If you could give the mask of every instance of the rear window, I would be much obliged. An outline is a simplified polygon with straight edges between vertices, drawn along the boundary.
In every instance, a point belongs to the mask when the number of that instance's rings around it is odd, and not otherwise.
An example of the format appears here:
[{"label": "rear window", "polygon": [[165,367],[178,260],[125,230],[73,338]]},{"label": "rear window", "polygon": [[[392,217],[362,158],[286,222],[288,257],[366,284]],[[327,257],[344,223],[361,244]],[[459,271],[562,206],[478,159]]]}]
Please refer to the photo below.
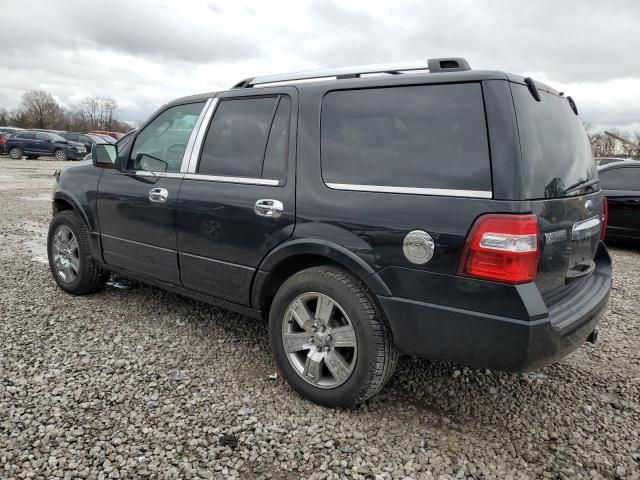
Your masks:
[{"label": "rear window", "polygon": [[631,191],[640,189],[640,168],[636,167],[619,167],[599,172],[602,188],[606,190],[620,190]]},{"label": "rear window", "polygon": [[566,189],[580,182],[596,178],[597,172],[590,144],[579,117],[573,112],[566,98],[540,91],[541,101],[537,103],[526,86],[518,84],[511,84],[515,105],[522,153],[525,196],[530,199],[543,198],[552,198],[583,194],[580,190],[564,194]]},{"label": "rear window", "polygon": [[372,186],[435,189],[434,194],[474,194],[481,191],[491,196],[491,173],[485,116],[481,87],[476,83],[433,85],[334,91],[327,94],[323,100],[321,120],[321,159],[323,180],[330,186],[348,185],[352,188]]}]

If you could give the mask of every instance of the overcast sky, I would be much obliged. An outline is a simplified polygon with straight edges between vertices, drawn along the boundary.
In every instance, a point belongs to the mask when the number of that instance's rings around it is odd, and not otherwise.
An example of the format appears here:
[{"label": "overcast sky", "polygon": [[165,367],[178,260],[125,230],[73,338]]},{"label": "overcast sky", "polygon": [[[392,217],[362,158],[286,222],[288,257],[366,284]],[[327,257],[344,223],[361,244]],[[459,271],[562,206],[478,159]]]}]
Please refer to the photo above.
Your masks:
[{"label": "overcast sky", "polygon": [[69,105],[87,95],[113,96],[119,103],[121,120],[141,121],[161,104],[178,96],[226,89],[244,77],[324,67],[423,59],[442,56],[464,56],[474,69],[502,70],[529,75],[571,95],[576,100],[583,120],[592,124],[640,132],[640,2],[636,0],[621,1],[535,1],[531,2],[451,0],[444,1],[400,0],[380,2],[372,0],[212,1],[118,0],[98,1],[64,0],[0,0],[0,15],[4,27],[0,35],[0,106],[15,108],[25,90],[48,89],[62,105]]}]

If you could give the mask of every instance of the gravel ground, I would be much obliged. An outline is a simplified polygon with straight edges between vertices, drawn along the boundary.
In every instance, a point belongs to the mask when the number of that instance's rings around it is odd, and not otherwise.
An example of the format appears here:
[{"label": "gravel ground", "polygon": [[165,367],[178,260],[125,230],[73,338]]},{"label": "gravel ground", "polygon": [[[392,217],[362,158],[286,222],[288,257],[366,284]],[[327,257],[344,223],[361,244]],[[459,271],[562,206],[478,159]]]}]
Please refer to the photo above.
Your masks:
[{"label": "gravel ground", "polygon": [[601,324],[599,343],[583,347],[560,363],[528,375],[505,374],[403,357],[390,385],[379,395],[355,411],[330,411],[300,399],[281,378],[271,379],[275,366],[269,351],[267,329],[263,323],[119,278],[113,278],[105,291],[89,297],[71,297],[56,288],[45,263],[44,237],[50,216],[51,173],[64,164],[56,161],[14,161],[0,156],[0,478],[306,478],[415,479],[448,478],[640,478],[640,296],[640,250],[612,248],[616,274],[610,307]]}]

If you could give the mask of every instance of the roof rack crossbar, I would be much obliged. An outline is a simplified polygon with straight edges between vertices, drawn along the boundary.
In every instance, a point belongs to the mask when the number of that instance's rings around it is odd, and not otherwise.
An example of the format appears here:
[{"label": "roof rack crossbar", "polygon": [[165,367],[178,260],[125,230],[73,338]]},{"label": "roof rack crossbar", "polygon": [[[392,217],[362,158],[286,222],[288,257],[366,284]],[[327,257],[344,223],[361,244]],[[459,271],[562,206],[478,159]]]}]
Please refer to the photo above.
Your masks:
[{"label": "roof rack crossbar", "polygon": [[462,71],[471,69],[467,61],[461,58],[439,58],[433,59],[408,62],[342,67],[326,69],[261,76],[247,79],[235,85],[234,88],[249,88],[258,85],[303,80],[309,80],[333,77],[338,79],[357,78],[362,75],[379,73],[396,74],[403,72],[417,71],[421,70],[433,73],[451,71]]}]

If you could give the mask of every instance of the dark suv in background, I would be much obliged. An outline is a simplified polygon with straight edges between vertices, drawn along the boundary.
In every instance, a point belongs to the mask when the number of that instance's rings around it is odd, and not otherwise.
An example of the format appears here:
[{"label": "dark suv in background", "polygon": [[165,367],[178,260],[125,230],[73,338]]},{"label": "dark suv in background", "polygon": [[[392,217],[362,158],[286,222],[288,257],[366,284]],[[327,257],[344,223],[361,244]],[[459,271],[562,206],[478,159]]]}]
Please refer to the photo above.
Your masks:
[{"label": "dark suv in background", "polygon": [[94,145],[99,144],[105,143],[105,140],[98,135],[81,133],[69,132],[62,132],[58,134],[65,139],[69,141],[82,144],[85,148],[87,153],[91,153],[93,149]]},{"label": "dark suv in background", "polygon": [[268,321],[273,352],[283,376],[303,396],[326,406],[355,406],[381,390],[393,372],[400,353],[500,370],[525,371],[553,362],[588,340],[595,341],[597,321],[607,302],[611,285],[611,261],[600,237],[606,221],[595,163],[573,99],[531,79],[500,72],[471,70],[465,60],[452,58],[409,64],[349,68],[246,79],[228,91],[185,97],[165,105],[123,145],[97,145],[92,162],[58,171],[48,243],[50,268],[59,287],[72,294],[86,294],[102,288],[110,271]]},{"label": "dark suv in background", "polygon": [[21,159],[24,155],[31,159],[37,158],[40,156],[50,156],[54,157],[58,160],[81,160],[86,153],[86,148],[82,144],[69,141],[54,132],[36,131],[28,130],[14,133],[6,139],[5,148],[9,156],[14,159]]}]

